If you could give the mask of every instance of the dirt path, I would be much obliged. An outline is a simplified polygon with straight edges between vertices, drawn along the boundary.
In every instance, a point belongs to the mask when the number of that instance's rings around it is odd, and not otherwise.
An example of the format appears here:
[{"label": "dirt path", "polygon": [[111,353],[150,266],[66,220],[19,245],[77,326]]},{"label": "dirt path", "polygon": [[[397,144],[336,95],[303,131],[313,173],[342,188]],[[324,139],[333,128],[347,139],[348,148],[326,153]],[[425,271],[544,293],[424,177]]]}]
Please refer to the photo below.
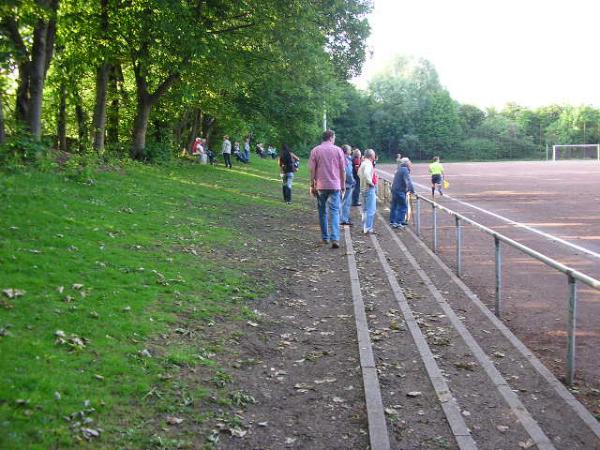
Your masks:
[{"label": "dirt path", "polygon": [[[479,448],[500,449],[529,448],[600,449],[600,434],[597,422],[584,422],[592,416],[562,388],[557,390],[474,303],[408,231],[392,231],[379,219],[377,236],[364,236],[356,227],[346,234],[346,243],[336,251],[320,244],[316,213],[308,206],[290,210],[288,217],[269,216],[269,228],[254,233],[253,257],[262,262],[256,274],[279,286],[271,297],[254,303],[259,319],[245,322],[240,329],[226,328],[226,332],[237,337],[222,363],[234,378],[235,388],[252,398],[236,411],[238,426],[234,427],[220,420],[206,422],[217,448],[254,449],[302,448],[309,449],[385,448],[404,449]],[[364,398],[365,345],[371,348],[381,400],[372,401],[373,384]],[[361,339],[361,322],[355,320],[356,289],[351,289],[354,278],[367,318]],[[385,417],[383,435],[373,442],[373,417]],[[245,221],[265,221],[260,212],[248,213]],[[222,417],[220,406],[212,406],[216,417]],[[357,270],[354,274],[349,271],[349,263],[354,260]],[[198,446],[204,442],[200,432]]]}]

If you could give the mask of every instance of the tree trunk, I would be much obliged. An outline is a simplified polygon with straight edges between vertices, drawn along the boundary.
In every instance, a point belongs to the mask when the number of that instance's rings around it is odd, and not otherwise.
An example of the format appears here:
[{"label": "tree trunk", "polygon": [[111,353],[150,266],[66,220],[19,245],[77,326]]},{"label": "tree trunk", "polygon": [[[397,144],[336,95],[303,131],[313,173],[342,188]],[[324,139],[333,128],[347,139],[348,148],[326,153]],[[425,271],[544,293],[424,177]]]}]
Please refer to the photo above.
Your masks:
[{"label": "tree trunk", "polygon": [[78,128],[79,146],[79,150],[82,154],[87,147],[88,141],[88,137],[87,115],[85,111],[81,97],[78,90],[78,86],[74,86],[73,95],[75,103],[75,112]]},{"label": "tree trunk", "polygon": [[64,82],[61,82],[60,89],[60,99],[58,112],[57,125],[57,149],[61,151],[67,151],[66,128],[66,96],[67,98],[66,86]]},{"label": "tree trunk", "polygon": [[142,96],[138,101],[133,131],[133,143],[131,157],[136,160],[143,160],[145,157],[145,144],[148,121],[152,107],[152,104],[150,100],[147,96]]},{"label": "tree trunk", "polygon": [[40,141],[42,133],[41,125],[41,121],[43,94],[45,78],[46,56],[46,40],[48,29],[48,23],[40,18],[34,29],[33,43],[31,55],[29,99],[27,125],[33,136],[36,141]]},{"label": "tree trunk", "polygon": [[96,75],[96,89],[95,104],[93,120],[93,128],[94,138],[93,147],[96,152],[100,153],[104,150],[105,142],[105,136],[107,116],[106,112],[107,108],[107,99],[108,81],[110,68],[110,64],[104,63],[98,67]]},{"label": "tree trunk", "polygon": [[30,69],[31,65],[29,61],[25,61],[18,64],[18,70],[19,76],[16,94],[15,119],[17,126],[17,130],[28,129],[27,124],[29,99]]},{"label": "tree trunk", "polygon": [[[101,65],[97,68],[96,77],[96,91],[94,112],[93,119],[93,132],[94,136],[93,147],[98,154],[104,150],[105,142],[107,98],[108,80],[110,70],[110,66],[105,57]],[[101,0],[100,34],[103,39],[106,39],[109,32],[108,0]]]},{"label": "tree trunk", "polygon": [[188,142],[187,149],[191,155],[193,145],[196,137],[198,137],[198,128],[202,121],[202,111],[199,109],[195,109],[193,114],[193,118],[191,130]]},{"label": "tree trunk", "polygon": [[184,142],[185,138],[184,137],[184,133],[188,126],[188,113],[187,111],[182,114],[182,118],[178,122],[176,128],[175,126],[174,135],[175,141],[180,149],[183,147],[187,150],[186,142]]},{"label": "tree trunk", "polygon": [[154,93],[150,94],[147,80],[139,64],[134,64],[134,73],[136,81],[137,107],[133,131],[133,143],[131,151],[132,158],[138,160],[145,160],[145,149],[146,133],[151,110],[153,105],[159,101],[168,91],[173,84],[178,81],[180,77],[180,73],[172,73],[161,83]]},{"label": "tree trunk", "polygon": [[216,118],[209,116],[204,116],[204,120],[202,122],[202,126],[204,134],[208,146],[210,143],[210,139],[213,127],[216,121]]},{"label": "tree trunk", "polygon": [[31,52],[31,60],[29,70],[29,94],[28,98],[29,102],[27,109],[27,125],[35,140],[40,141],[42,134],[42,126],[41,122],[42,112],[43,94],[46,76],[53,55],[56,30],[56,20],[55,15],[58,8],[59,0],[40,0],[38,3],[49,10],[52,18],[48,21],[44,18],[39,19],[34,29],[33,36],[33,42]]},{"label": "tree trunk", "polygon": [[6,139],[5,132],[5,122],[3,108],[3,94],[4,93],[0,92],[0,145],[4,144]]},{"label": "tree trunk", "polygon": [[121,68],[120,64],[112,64],[110,68],[108,87],[110,102],[110,106],[107,113],[107,139],[108,143],[116,145],[119,141],[120,99],[119,85],[123,81]]}]

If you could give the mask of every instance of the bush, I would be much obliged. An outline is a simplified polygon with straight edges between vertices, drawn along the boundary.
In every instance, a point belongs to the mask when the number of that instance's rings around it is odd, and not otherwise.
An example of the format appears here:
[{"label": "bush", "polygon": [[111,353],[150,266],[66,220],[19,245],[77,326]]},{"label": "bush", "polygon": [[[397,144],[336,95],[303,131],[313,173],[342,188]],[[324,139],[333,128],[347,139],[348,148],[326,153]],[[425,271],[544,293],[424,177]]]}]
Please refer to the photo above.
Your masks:
[{"label": "bush", "polygon": [[49,153],[49,147],[46,143],[36,141],[30,134],[18,134],[7,139],[6,143],[0,146],[0,166],[8,170],[17,170],[26,166],[26,165],[38,163],[45,164]]},{"label": "bush", "polygon": [[168,141],[166,142],[151,142],[146,144],[145,152],[146,154],[146,160],[151,163],[161,164],[165,164],[171,162],[176,155],[173,149],[178,148],[172,143]]}]

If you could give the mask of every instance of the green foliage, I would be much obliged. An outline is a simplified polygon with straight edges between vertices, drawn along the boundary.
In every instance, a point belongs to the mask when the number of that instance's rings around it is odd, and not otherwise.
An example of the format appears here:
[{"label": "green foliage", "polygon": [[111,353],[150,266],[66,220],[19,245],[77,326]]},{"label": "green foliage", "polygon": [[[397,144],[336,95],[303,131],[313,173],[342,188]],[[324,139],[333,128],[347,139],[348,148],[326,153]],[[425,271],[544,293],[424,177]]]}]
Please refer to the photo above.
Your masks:
[{"label": "green foliage", "polygon": [[339,142],[361,147],[372,147],[385,157],[392,157],[399,152],[413,159],[421,160],[430,158],[434,154],[439,154],[444,158],[476,160],[511,159],[538,159],[544,157],[546,145],[562,143],[600,143],[600,110],[585,106],[564,106],[552,105],[532,110],[516,104],[508,104],[501,110],[489,109],[485,111],[469,104],[459,105],[441,85],[436,71],[432,64],[425,60],[399,56],[385,69],[372,80],[366,93],[347,84],[344,93],[344,109],[333,119],[333,128],[337,130]]},{"label": "green foliage", "polygon": [[146,146],[146,153],[147,161],[152,163],[165,164],[171,162],[176,156],[175,152],[177,148],[173,143],[169,141],[165,142],[161,142],[151,141]]},{"label": "green foliage", "polygon": [[10,170],[16,170],[23,167],[28,164],[33,164],[44,161],[48,157],[49,146],[44,142],[37,141],[29,134],[23,133],[9,137],[3,145],[0,145],[0,166]]},{"label": "green foliage", "polygon": [[[236,320],[247,299],[264,297],[272,288],[249,277],[255,266],[250,260],[237,269],[230,259],[249,238],[239,216],[250,208],[266,208],[269,214],[284,213],[275,161],[259,161],[232,171],[201,165],[147,166],[135,162],[117,170],[102,166],[92,175],[96,183],[85,185],[65,178],[64,173],[43,173],[29,167],[16,173],[3,172],[0,177],[0,287],[25,290],[24,296],[10,299],[3,295],[0,301],[0,395],[0,445],[3,449],[100,447],[105,448],[146,448],[154,429],[147,428],[152,419],[167,414],[185,415],[188,424],[198,415],[198,401],[229,383],[230,377],[215,362],[214,353],[222,350],[197,329],[200,325]],[[104,430],[98,440],[85,441],[80,427],[73,426],[76,418],[93,420],[85,427]],[[254,401],[247,393],[232,391],[222,393],[228,404],[242,406]],[[208,378],[180,376],[187,366],[208,372]],[[78,336],[82,343],[61,344],[60,330],[67,340]]]}]

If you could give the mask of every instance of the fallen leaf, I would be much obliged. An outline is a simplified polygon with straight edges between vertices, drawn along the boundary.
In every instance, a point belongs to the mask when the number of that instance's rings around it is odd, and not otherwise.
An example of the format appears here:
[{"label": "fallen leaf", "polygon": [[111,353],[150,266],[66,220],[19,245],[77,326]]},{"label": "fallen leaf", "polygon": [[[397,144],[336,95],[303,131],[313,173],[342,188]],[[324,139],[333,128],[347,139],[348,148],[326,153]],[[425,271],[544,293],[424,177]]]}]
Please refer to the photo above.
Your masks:
[{"label": "fallen leaf", "polygon": [[508,426],[500,425],[496,426],[497,430],[503,433],[507,431],[509,428]]},{"label": "fallen leaf", "polygon": [[4,289],[3,292],[7,297],[11,299],[19,297],[25,295],[26,291],[19,289],[10,288],[8,289]]},{"label": "fallen leaf", "polygon": [[169,425],[176,425],[181,424],[184,420],[184,419],[173,416],[167,416],[166,421]]},{"label": "fallen leaf", "polygon": [[422,395],[422,392],[418,391],[411,391],[406,394],[407,396],[413,398],[418,397]]},{"label": "fallen leaf", "polygon": [[230,428],[229,430],[232,436],[242,438],[247,434],[247,431],[239,428]]},{"label": "fallen leaf", "polygon": [[396,409],[392,408],[385,408],[385,413],[392,416],[398,416],[399,414],[399,413]]}]

